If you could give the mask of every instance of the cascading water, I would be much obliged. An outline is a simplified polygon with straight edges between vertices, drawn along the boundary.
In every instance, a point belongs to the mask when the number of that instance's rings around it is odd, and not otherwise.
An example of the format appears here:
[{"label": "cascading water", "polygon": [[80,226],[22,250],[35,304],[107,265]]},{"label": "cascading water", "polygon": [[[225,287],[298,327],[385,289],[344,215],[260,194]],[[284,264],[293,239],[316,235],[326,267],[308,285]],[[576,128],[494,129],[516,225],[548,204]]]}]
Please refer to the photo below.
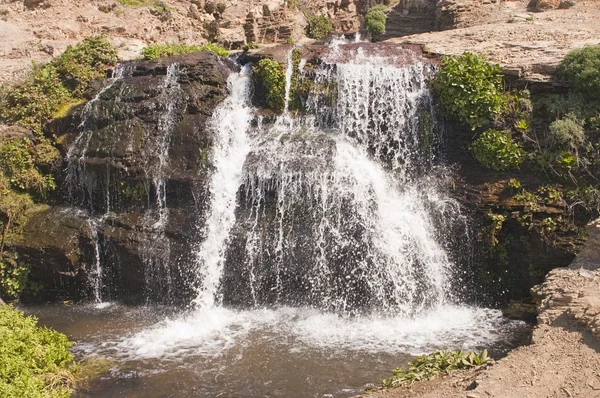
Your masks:
[{"label": "cascading water", "polygon": [[[229,76],[229,95],[216,109],[209,125],[214,137],[208,216],[198,228],[201,239],[194,252],[197,293],[190,310],[116,340],[110,328],[101,344],[79,344],[80,352],[107,355],[129,363],[155,386],[163,386],[162,374],[175,365],[176,380],[197,395],[322,396],[326,392],[340,398],[355,395],[366,383],[386,376],[403,355],[421,353],[441,348],[477,349],[507,338],[515,326],[496,311],[459,304],[453,293],[459,287],[445,232],[461,222],[460,206],[446,193],[444,170],[435,157],[441,142],[425,80],[432,69],[419,61],[397,66],[390,58],[374,60],[361,54],[360,48],[344,58],[344,49],[337,45],[321,67],[304,72],[306,79],[313,77],[312,90],[304,101],[305,115],[293,118],[288,112],[274,118],[263,117],[251,105],[250,67]],[[157,208],[145,214],[161,234],[161,183],[154,177],[165,174],[168,142],[162,141],[155,151],[166,155],[148,175],[155,184]],[[178,86],[167,78],[163,92],[174,95]],[[165,134],[171,126],[167,107],[160,128]],[[293,71],[291,56],[288,62],[289,82]],[[119,308],[112,308],[115,318],[119,320]],[[355,379],[358,384],[348,385],[348,379]]]},{"label": "cascading water", "polygon": [[85,158],[94,130],[88,126],[89,120],[102,96],[118,82],[129,75],[131,71],[125,64],[117,64],[113,70],[110,82],[97,93],[95,97],[86,103],[82,112],[82,118],[78,127],[80,133],[65,155],[67,165],[65,182],[69,203],[74,206],[87,206],[87,220],[94,252],[93,261],[86,273],[94,302],[99,303],[103,302],[102,285],[103,272],[101,258],[101,247],[98,228],[110,211],[110,191],[106,189],[104,195],[104,201],[107,207],[103,215],[94,215],[94,210],[92,189],[85,173]]},{"label": "cascading water", "polygon": [[216,139],[212,161],[215,171],[210,182],[211,207],[205,229],[205,238],[196,254],[196,258],[202,286],[195,301],[198,305],[210,307],[214,305],[225,260],[225,254],[229,233],[235,221],[236,196],[241,181],[243,165],[250,148],[249,138],[247,134],[252,117],[250,106],[250,85],[249,68],[247,67],[238,75],[233,75],[229,82],[230,95],[214,113],[212,128],[216,134]]},{"label": "cascading water", "polygon": [[150,208],[146,213],[145,217],[152,239],[145,241],[143,251],[147,296],[161,294],[169,296],[172,285],[172,279],[169,266],[170,248],[170,242],[165,236],[165,228],[168,222],[169,214],[166,197],[166,181],[169,156],[169,149],[171,134],[176,122],[176,103],[174,99],[181,88],[178,79],[181,73],[181,67],[175,63],[168,66],[163,84],[160,88],[160,97],[164,97],[164,109],[160,109],[161,115],[159,119],[156,134],[145,134],[143,145],[147,154],[145,169],[147,179],[152,181],[155,194],[155,208]]}]

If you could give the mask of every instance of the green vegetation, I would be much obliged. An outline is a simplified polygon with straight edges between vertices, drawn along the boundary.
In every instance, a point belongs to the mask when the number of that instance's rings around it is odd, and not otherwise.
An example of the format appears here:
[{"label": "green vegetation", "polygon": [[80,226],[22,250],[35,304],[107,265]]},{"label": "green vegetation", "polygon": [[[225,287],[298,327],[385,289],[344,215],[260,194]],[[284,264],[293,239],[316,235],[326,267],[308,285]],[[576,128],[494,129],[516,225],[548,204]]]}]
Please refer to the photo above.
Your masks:
[{"label": "green vegetation", "polygon": [[182,43],[169,43],[167,44],[152,44],[142,49],[142,55],[144,59],[153,60],[163,57],[199,52],[212,52],[220,56],[225,57],[230,56],[226,49],[216,44],[210,43],[201,46],[195,45],[190,45]]},{"label": "green vegetation", "polygon": [[27,279],[29,268],[10,248],[11,243],[21,239],[21,230],[31,213],[38,209],[35,203],[43,202],[49,193],[55,189],[55,185],[52,172],[57,165],[59,154],[52,141],[41,133],[43,126],[52,119],[64,116],[75,106],[83,102],[83,96],[88,91],[90,80],[105,77],[105,67],[117,63],[117,53],[104,36],[88,37],[75,46],[69,46],[63,54],[46,64],[34,64],[31,74],[21,82],[11,86],[4,86],[0,91],[0,121],[8,125],[19,125],[26,128],[7,138],[0,139],[0,226],[2,235],[0,245],[0,296],[10,299],[17,297],[28,286]]},{"label": "green vegetation", "polygon": [[275,60],[265,58],[259,61],[257,65],[253,67],[253,73],[256,91],[259,92],[264,93],[264,96],[257,96],[264,98],[264,104],[270,108],[279,111],[283,110],[285,102],[285,72],[282,66]]},{"label": "green vegetation", "polygon": [[201,46],[200,49],[201,52],[211,52],[219,56],[223,57],[227,57],[229,56],[229,52],[223,47],[216,44],[210,43],[208,43]]},{"label": "green vegetation", "polygon": [[144,59],[149,60],[154,60],[159,58],[164,57],[182,54],[186,54],[200,51],[200,47],[196,45],[191,45],[180,43],[171,43],[169,44],[153,44],[149,45],[142,49],[142,55]]},{"label": "green vegetation", "polygon": [[505,102],[503,87],[502,69],[497,65],[488,64],[483,57],[466,52],[458,57],[445,57],[442,61],[440,72],[433,81],[433,87],[442,105],[445,112],[474,129],[484,126],[496,118]]},{"label": "green vegetation", "polygon": [[326,16],[320,15],[313,15],[308,18],[308,24],[306,29],[306,33],[308,37],[315,39],[321,39],[327,37],[333,31],[333,27],[332,23]]},{"label": "green vegetation", "polygon": [[74,47],[69,46],[62,55],[54,59],[49,64],[34,64],[32,73],[22,82],[10,87],[3,88],[0,98],[1,120],[8,124],[19,124],[37,132],[41,132],[41,127],[53,117],[63,104],[79,100],[87,90],[90,80],[105,77],[105,67],[116,64],[118,59],[116,51],[104,36],[96,36],[85,39]]},{"label": "green vegetation", "polygon": [[69,397],[73,391],[74,380],[72,363],[73,359],[71,354],[68,350],[72,345],[65,335],[49,329],[37,327],[37,319],[33,317],[25,317],[21,311],[14,310],[9,306],[0,306],[0,397],[46,397],[50,398]]},{"label": "green vegetation", "polygon": [[454,370],[467,369],[483,365],[488,363],[492,360],[488,357],[487,350],[484,349],[480,354],[471,352],[442,350],[434,353],[420,356],[409,362],[406,370],[399,368],[395,369],[393,376],[383,381],[384,387],[394,387],[410,385],[416,382],[430,380],[438,376],[447,374]]},{"label": "green vegetation", "polygon": [[372,38],[376,39],[380,36],[385,33],[385,29],[387,17],[385,13],[386,7],[380,4],[381,5],[376,5],[368,9],[366,13],[364,18],[365,26]]},{"label": "green vegetation", "polygon": [[475,158],[484,166],[493,170],[500,171],[508,170],[519,166],[523,160],[525,153],[519,144],[514,141],[508,133],[491,129],[488,129],[479,136],[473,143],[470,148]]},{"label": "green vegetation", "polygon": [[594,45],[571,51],[564,59],[559,70],[559,76],[567,81],[575,91],[581,94],[587,99],[593,101],[600,101],[600,45]]}]

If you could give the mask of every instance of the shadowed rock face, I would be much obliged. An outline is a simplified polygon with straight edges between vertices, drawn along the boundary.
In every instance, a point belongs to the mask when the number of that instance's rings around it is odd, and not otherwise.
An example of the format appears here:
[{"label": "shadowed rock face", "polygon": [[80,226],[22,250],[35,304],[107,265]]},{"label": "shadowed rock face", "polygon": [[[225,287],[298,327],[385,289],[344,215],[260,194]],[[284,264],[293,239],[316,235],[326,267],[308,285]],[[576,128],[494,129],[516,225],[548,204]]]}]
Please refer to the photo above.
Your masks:
[{"label": "shadowed rock face", "polygon": [[[186,262],[197,230],[196,223],[203,218],[206,182],[211,169],[209,157],[213,139],[206,123],[217,103],[223,98],[230,69],[224,60],[210,53],[198,53],[150,62],[144,61],[128,62],[118,67],[125,69],[120,79],[106,81],[104,90],[77,115],[54,126],[61,129],[65,165],[57,180],[61,192],[60,205],[34,215],[25,229],[25,239],[16,247],[22,258],[33,266],[32,279],[43,283],[42,298],[49,299],[100,296],[102,300],[117,299],[136,302],[149,298],[172,302],[188,293]],[[90,276],[99,260],[103,267],[95,282]],[[181,281],[176,288],[172,282]]]}]

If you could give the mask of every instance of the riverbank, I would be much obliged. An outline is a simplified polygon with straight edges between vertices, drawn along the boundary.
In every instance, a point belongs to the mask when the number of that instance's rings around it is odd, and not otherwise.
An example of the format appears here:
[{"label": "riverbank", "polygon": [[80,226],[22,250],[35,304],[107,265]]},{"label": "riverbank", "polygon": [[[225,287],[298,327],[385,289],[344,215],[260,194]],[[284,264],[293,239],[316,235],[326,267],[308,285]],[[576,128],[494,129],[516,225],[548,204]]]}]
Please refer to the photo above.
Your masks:
[{"label": "riverbank", "polygon": [[525,397],[600,397],[600,218],[587,226],[589,238],[583,250],[568,268],[558,268],[548,274],[544,283],[535,287],[532,294],[540,301],[538,324],[534,329],[531,344],[514,349],[504,358],[489,366],[472,371],[460,372],[427,382],[417,383],[410,387],[384,390],[360,396],[372,398],[393,398],[416,397],[426,398],[451,397],[481,398],[486,397],[520,398]]}]

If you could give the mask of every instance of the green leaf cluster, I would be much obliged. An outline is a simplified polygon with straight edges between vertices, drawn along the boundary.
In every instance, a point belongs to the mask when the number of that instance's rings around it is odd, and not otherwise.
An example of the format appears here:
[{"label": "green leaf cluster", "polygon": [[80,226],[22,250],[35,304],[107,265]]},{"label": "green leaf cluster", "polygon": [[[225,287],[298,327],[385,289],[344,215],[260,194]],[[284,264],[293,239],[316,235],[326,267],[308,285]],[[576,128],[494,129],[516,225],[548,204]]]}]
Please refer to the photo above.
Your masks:
[{"label": "green leaf cluster", "polygon": [[569,83],[574,90],[584,95],[586,99],[593,101],[600,101],[600,45],[594,45],[571,51],[564,59],[561,64],[558,71],[558,75]]},{"label": "green leaf cluster", "polygon": [[8,124],[18,124],[35,131],[40,132],[43,125],[50,120],[63,105],[79,100],[87,90],[90,80],[105,77],[105,66],[113,65],[118,61],[117,52],[104,36],[88,37],[75,46],[69,46],[63,54],[46,64],[34,64],[32,72],[25,80],[15,85],[3,88],[0,97],[1,120]]},{"label": "green leaf cluster", "polygon": [[487,350],[484,350],[479,354],[472,352],[442,350],[434,353],[420,356],[409,362],[407,369],[398,368],[394,370],[394,375],[382,382],[385,387],[394,387],[410,385],[416,382],[430,380],[440,375],[447,374],[454,370],[467,369],[483,365],[492,361],[488,356]]},{"label": "green leaf cluster", "polygon": [[315,39],[321,39],[327,37],[333,30],[333,26],[331,21],[326,16],[320,15],[311,15],[308,20],[308,24],[306,28],[306,33],[308,37]]},{"label": "green leaf cluster", "polygon": [[444,57],[439,72],[433,80],[433,87],[446,113],[457,118],[474,129],[484,126],[494,120],[501,110],[505,101],[503,86],[503,75],[500,66],[487,63],[484,57],[467,52],[457,57]]},{"label": "green leaf cluster", "polygon": [[265,95],[265,104],[271,109],[279,111],[283,110],[285,103],[285,72],[282,66],[277,61],[266,58],[259,61],[257,65],[253,67],[253,74],[255,83],[255,87],[258,86],[258,91],[264,91]]},{"label": "green leaf cluster", "polygon": [[229,52],[223,47],[219,45],[211,43],[208,43],[201,46],[200,49],[201,52],[211,52],[219,56],[223,57],[227,57],[229,56]]},{"label": "green leaf cluster", "polygon": [[510,135],[504,132],[492,129],[488,129],[479,136],[471,145],[470,149],[476,159],[484,166],[493,170],[500,171],[505,171],[519,166],[523,160],[526,152],[521,148],[520,144],[514,141]]},{"label": "green leaf cluster", "polygon": [[72,345],[65,335],[49,329],[37,327],[37,319],[33,317],[25,317],[23,313],[8,306],[0,306],[0,396],[4,397],[55,398],[69,397],[72,393],[74,380],[71,368],[73,358],[69,350]]},{"label": "green leaf cluster", "polygon": [[385,13],[386,7],[383,5],[375,5],[367,10],[364,20],[365,26],[367,30],[373,39],[376,39],[380,36],[385,33],[385,29],[387,17]]},{"label": "green leaf cluster", "polygon": [[223,47],[216,44],[210,43],[201,46],[195,45],[190,45],[182,43],[167,43],[165,44],[155,44],[149,45],[142,50],[142,55],[144,59],[153,60],[163,57],[199,52],[211,52],[222,57],[228,57],[229,55],[228,51]]}]

